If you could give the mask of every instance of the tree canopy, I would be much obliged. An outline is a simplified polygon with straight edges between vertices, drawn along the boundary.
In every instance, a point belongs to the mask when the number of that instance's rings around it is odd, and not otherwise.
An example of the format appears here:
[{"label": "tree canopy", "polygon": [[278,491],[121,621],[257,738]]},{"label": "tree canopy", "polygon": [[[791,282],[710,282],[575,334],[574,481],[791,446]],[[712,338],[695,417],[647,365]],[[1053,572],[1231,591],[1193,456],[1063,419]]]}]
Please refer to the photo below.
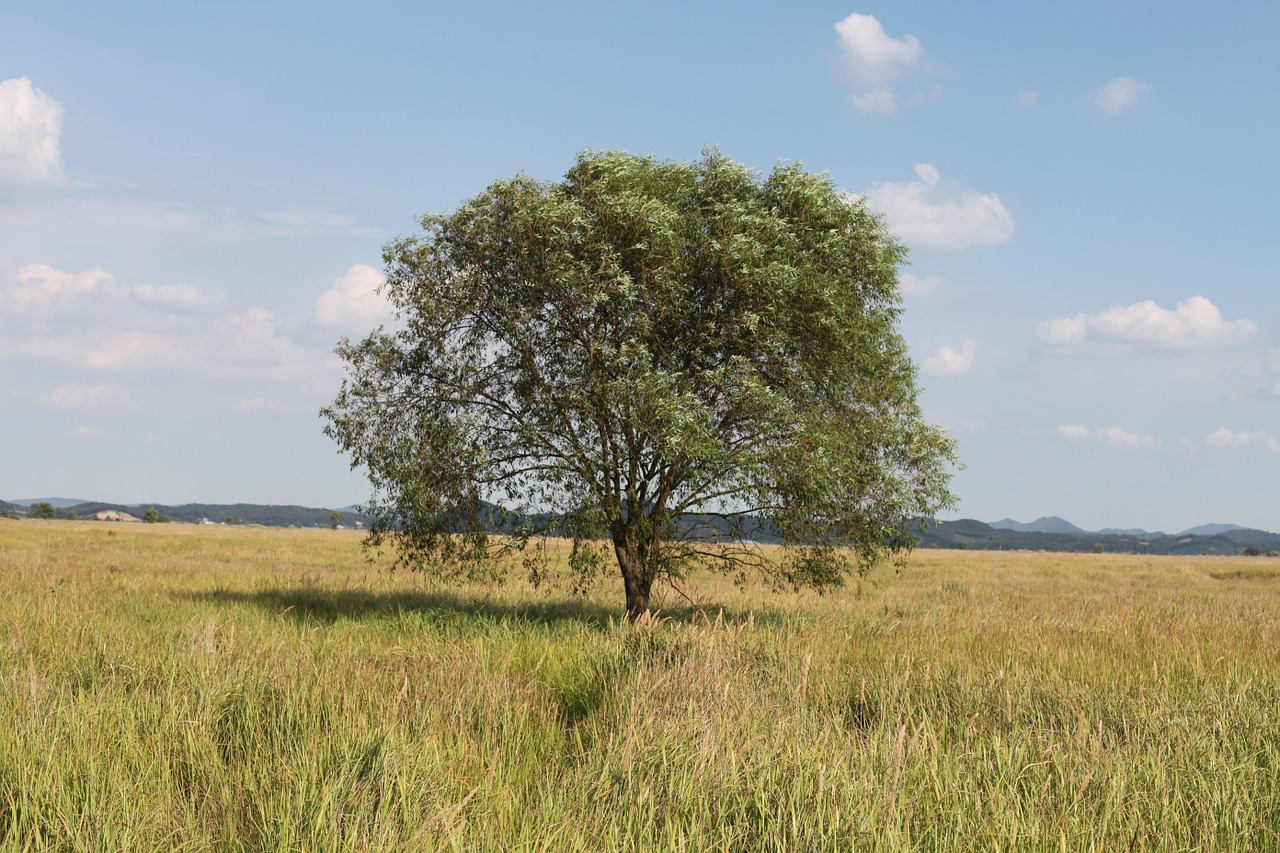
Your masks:
[{"label": "tree canopy", "polygon": [[[616,560],[631,619],[647,611],[654,581],[678,578],[695,562],[735,573],[759,569],[783,584],[827,588],[912,545],[911,526],[952,503],[953,439],[921,418],[913,365],[897,327],[902,308],[896,277],[906,251],[859,198],[841,192],[828,177],[788,163],[763,176],[711,150],[696,162],[671,162],[619,152],[585,152],[558,183],[521,176],[499,181],[452,212],[422,216],[422,232],[385,245],[386,295],[397,309],[397,324],[337,347],[348,373],[334,402],[323,410],[327,433],[371,479],[371,547],[394,544],[398,562],[453,577],[500,571],[502,555],[539,531],[573,536],[572,567],[585,582]],[[497,507],[515,514],[511,536],[494,536]],[[765,553],[754,540],[766,532],[783,543],[782,557]]]}]

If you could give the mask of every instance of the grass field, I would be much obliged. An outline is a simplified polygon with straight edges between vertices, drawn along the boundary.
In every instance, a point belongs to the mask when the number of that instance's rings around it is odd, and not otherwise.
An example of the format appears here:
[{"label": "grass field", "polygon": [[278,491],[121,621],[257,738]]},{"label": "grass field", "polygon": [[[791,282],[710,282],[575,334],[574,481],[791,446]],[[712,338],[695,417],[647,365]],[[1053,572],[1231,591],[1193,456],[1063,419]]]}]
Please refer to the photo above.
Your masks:
[{"label": "grass field", "polygon": [[689,597],[726,608],[701,611],[668,594],[658,621],[638,628],[618,624],[622,588],[611,579],[587,599],[531,590],[518,579],[497,587],[445,590],[364,563],[355,532],[0,520],[0,721],[0,850],[971,850],[1280,850],[1280,560],[972,552],[918,552],[901,575],[887,569],[835,596],[775,595],[708,576],[690,581]]}]

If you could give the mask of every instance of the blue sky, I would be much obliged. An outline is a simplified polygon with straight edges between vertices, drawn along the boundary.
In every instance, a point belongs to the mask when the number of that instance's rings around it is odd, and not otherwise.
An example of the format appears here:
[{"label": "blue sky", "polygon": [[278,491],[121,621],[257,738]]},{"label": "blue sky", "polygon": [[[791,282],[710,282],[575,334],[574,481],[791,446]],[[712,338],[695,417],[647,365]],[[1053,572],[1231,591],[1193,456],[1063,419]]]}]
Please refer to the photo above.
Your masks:
[{"label": "blue sky", "polygon": [[414,229],[417,214],[450,209],[494,180],[521,172],[556,180],[582,149],[621,149],[675,159],[695,159],[708,144],[758,169],[797,159],[869,201],[911,248],[902,328],[919,366],[926,415],[959,438],[958,516],[989,520],[1059,514],[1082,526],[1175,530],[1214,520],[1280,530],[1280,216],[1276,216],[1280,5],[1269,3],[834,3],[603,4],[181,2],[113,4],[53,1],[6,8],[0,42],[0,497],[68,496],[123,501],[351,504],[368,490],[322,433],[318,413],[342,377],[331,351],[341,335],[360,336],[386,317],[377,290],[382,242]]}]

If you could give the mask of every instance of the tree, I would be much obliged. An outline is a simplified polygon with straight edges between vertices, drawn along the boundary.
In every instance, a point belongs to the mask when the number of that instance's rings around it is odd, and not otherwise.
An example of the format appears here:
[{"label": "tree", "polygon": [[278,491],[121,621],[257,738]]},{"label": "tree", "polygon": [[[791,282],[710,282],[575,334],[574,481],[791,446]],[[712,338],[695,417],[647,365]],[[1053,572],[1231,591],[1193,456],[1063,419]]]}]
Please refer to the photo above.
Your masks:
[{"label": "tree", "polygon": [[143,521],[146,523],[170,523],[171,519],[168,515],[162,514],[154,507],[150,507],[144,512]]},{"label": "tree", "polygon": [[[906,252],[860,199],[840,192],[829,178],[783,163],[763,177],[712,150],[697,162],[673,162],[615,152],[582,154],[560,183],[542,183],[523,175],[497,182],[452,213],[422,216],[423,233],[386,244],[386,295],[396,308],[399,325],[337,346],[348,372],[334,403],[322,410],[328,434],[371,479],[369,548],[394,544],[398,563],[453,578],[502,572],[501,556],[540,532],[573,536],[570,565],[584,583],[615,560],[632,620],[647,611],[655,581],[676,581],[694,563],[738,574],[761,569],[779,583],[824,589],[911,547],[913,525],[954,502],[948,488],[954,441],[921,419],[913,366],[897,327],[901,309],[896,272]],[[492,537],[497,504],[507,509],[512,537]],[[783,559],[768,556],[755,541],[770,536],[784,543]]]},{"label": "tree", "polygon": [[330,512],[331,528],[336,530],[345,517],[343,513],[335,511]]},{"label": "tree", "polygon": [[33,507],[33,517],[39,519],[52,519],[56,517],[57,511],[53,504],[49,502],[38,502]]}]

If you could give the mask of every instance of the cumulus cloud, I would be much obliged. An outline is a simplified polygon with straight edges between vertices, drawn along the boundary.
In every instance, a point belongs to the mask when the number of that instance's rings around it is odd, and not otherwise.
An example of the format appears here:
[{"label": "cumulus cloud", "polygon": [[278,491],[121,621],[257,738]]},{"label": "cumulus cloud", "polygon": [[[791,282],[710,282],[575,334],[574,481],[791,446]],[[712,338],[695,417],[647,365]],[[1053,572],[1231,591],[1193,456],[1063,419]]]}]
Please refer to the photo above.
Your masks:
[{"label": "cumulus cloud", "polygon": [[1263,431],[1245,431],[1235,432],[1224,426],[1205,436],[1205,442],[1211,446],[1221,448],[1239,448],[1249,446],[1255,446],[1264,447],[1271,451],[1280,451],[1280,440]]},{"label": "cumulus cloud", "polygon": [[1160,444],[1159,440],[1150,434],[1130,432],[1114,426],[1094,430],[1084,426],[1069,424],[1065,424],[1058,427],[1056,431],[1062,437],[1068,440],[1078,442],[1092,440],[1116,449],[1135,449],[1155,447]]},{"label": "cumulus cloud", "polygon": [[313,307],[313,313],[317,323],[330,327],[344,326],[348,327],[369,328],[393,314],[393,308],[380,293],[386,278],[379,271],[367,265],[358,264],[353,266],[328,289],[317,298]]},{"label": "cumulus cloud", "polygon": [[863,195],[868,206],[884,214],[887,227],[913,248],[962,251],[978,246],[999,244],[1011,240],[1015,231],[1012,215],[997,195],[979,193],[957,187],[943,186],[937,167],[927,164],[916,164],[917,181],[904,184],[888,182],[875,185]]},{"label": "cumulus cloud", "polygon": [[100,311],[102,303],[130,301],[163,309],[194,310],[220,305],[224,298],[221,293],[208,293],[192,286],[180,284],[153,285],[142,283],[126,286],[119,283],[115,276],[98,266],[76,273],[62,271],[38,262],[21,267],[9,282],[0,282],[0,307],[30,315],[88,307]]},{"label": "cumulus cloud", "polygon": [[889,36],[880,21],[873,16],[855,13],[835,24],[848,81],[853,89],[850,97],[855,108],[861,112],[887,114],[896,112],[901,103],[918,104],[937,98],[941,90],[937,85],[904,93],[903,84],[906,79],[931,70],[925,50],[916,37],[909,34],[900,39]]},{"label": "cumulus cloud", "polygon": [[972,340],[965,340],[958,351],[949,346],[943,346],[938,349],[935,354],[924,359],[922,366],[923,371],[930,374],[944,376],[952,376],[966,373],[972,368],[976,354],[976,343]]},{"label": "cumulus cloud", "polygon": [[1090,103],[1106,116],[1117,116],[1134,106],[1146,95],[1150,88],[1146,83],[1126,76],[1121,76],[1110,81],[1093,91],[1090,96]]},{"label": "cumulus cloud", "polygon": [[1149,300],[1126,306],[1118,306],[1101,312],[1045,321],[1039,327],[1040,340],[1052,346],[1065,347],[1089,342],[1139,345],[1152,347],[1181,349],[1206,346],[1235,344],[1247,340],[1257,332],[1256,324],[1246,319],[1230,321],[1224,320],[1219,309],[1204,296],[1194,296],[1172,309],[1166,309]]},{"label": "cumulus cloud", "polygon": [[[97,266],[81,273],[67,273],[41,263],[24,267],[7,283],[0,284],[0,360],[16,358],[51,360],[95,371],[177,372],[212,378],[253,378],[327,385],[328,358],[324,349],[297,344],[284,331],[284,324],[265,309],[253,307],[228,312],[213,310],[224,298],[186,285],[122,285],[114,276]],[[70,401],[76,396],[69,390],[60,397],[49,397],[47,406]]]},{"label": "cumulus cloud", "polygon": [[60,142],[63,108],[57,101],[33,85],[28,77],[0,81],[0,185],[29,185],[59,183],[64,180],[60,151]]},{"label": "cumulus cloud", "polygon": [[45,264],[30,264],[20,268],[9,284],[0,283],[0,304],[13,310],[70,304],[86,295],[96,293],[111,296],[119,294],[121,290],[114,277],[100,267],[95,266],[80,273],[66,273]]}]

